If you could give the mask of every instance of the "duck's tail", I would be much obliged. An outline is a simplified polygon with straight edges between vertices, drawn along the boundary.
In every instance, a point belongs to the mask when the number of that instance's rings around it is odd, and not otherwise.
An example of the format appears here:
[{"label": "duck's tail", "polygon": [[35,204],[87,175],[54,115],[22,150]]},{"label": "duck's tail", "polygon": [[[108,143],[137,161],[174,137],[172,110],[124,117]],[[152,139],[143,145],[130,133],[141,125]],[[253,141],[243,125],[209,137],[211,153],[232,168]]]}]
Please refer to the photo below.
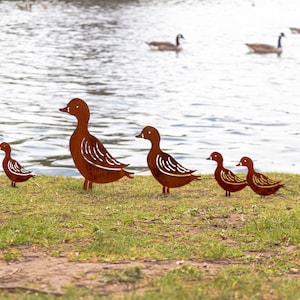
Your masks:
[{"label": "duck's tail", "polygon": [[194,176],[194,180],[201,180],[201,175],[192,175]]},{"label": "duck's tail", "polygon": [[125,176],[129,178],[129,179],[133,179],[135,177],[133,175],[135,174],[133,172],[129,172],[124,170],[125,174]]}]

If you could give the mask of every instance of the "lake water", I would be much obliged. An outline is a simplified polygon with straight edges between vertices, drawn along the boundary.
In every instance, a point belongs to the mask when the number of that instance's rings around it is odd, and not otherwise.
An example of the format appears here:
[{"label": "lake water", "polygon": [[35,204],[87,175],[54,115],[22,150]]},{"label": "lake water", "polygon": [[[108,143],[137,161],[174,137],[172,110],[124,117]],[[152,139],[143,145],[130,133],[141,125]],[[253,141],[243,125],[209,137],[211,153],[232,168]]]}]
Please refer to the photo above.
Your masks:
[{"label": "lake water", "polygon": [[[90,131],[100,139],[115,158],[130,165],[129,169],[139,174],[148,174],[146,158],[150,145],[149,141],[134,138],[145,125],[156,126],[162,135],[161,148],[172,155],[186,167],[196,169],[200,173],[214,173],[215,163],[205,160],[214,150],[223,153],[225,165],[235,171],[246,171],[235,166],[243,155],[253,158],[256,170],[299,173],[300,167],[300,86],[299,82],[300,58],[300,35],[291,34],[289,26],[300,27],[300,0],[261,0],[257,1],[237,0],[171,0],[117,1],[102,1],[57,1],[34,3],[31,13],[17,9],[16,1],[0,1],[0,84],[1,88],[0,109],[0,142],[7,141],[12,145],[14,158],[37,174],[79,176],[68,151],[69,139],[76,125],[75,117],[57,111],[75,97],[80,97],[89,104],[91,112]],[[244,42],[261,42],[276,45],[279,32],[284,32],[287,37],[282,40],[283,52],[280,58],[274,55],[249,55]],[[178,33],[184,34],[183,49],[180,53],[152,51],[145,42],[153,40],[168,40],[173,42]]]}]

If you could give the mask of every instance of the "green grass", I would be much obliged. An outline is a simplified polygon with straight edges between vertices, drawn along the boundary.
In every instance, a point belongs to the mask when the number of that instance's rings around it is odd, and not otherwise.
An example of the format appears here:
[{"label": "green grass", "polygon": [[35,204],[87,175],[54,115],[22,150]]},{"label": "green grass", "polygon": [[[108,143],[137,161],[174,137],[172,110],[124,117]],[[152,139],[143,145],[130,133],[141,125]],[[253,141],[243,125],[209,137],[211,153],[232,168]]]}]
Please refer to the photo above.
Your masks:
[{"label": "green grass", "polygon": [[[300,175],[274,173],[269,176],[285,181],[287,189],[281,189],[277,195],[263,198],[259,197],[248,188],[229,197],[225,197],[225,192],[218,187],[212,175],[202,176],[202,181],[196,181],[182,188],[172,189],[170,196],[161,195],[161,187],[151,176],[137,176],[132,180],[123,179],[112,184],[94,185],[93,191],[87,192],[82,190],[83,180],[66,177],[55,177],[39,176],[25,183],[17,184],[17,188],[11,188],[8,179],[4,176],[0,176],[1,193],[0,198],[0,260],[9,262],[22,258],[22,247],[38,247],[51,256],[67,256],[70,261],[116,262],[125,261],[189,261],[173,268],[163,269],[159,272],[149,274],[137,267],[114,271],[109,271],[99,274],[102,282],[107,284],[126,283],[138,286],[126,292],[106,294],[104,298],[150,299],[300,299],[300,184]],[[96,289],[71,286],[66,285],[64,299],[96,299],[100,296]],[[31,299],[32,295],[27,295],[21,292],[9,293],[0,289],[0,296],[5,299]],[[37,299],[54,299],[56,296],[36,294]]]}]

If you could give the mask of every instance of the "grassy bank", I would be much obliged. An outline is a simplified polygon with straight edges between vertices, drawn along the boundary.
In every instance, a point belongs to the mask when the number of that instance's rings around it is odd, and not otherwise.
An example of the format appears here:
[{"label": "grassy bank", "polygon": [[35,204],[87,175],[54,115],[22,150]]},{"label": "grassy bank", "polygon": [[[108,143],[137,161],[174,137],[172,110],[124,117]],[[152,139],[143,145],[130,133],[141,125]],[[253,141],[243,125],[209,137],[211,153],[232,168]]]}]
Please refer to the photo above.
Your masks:
[{"label": "grassy bank", "polygon": [[[134,180],[123,179],[115,183],[103,185],[94,185],[93,192],[82,191],[83,180],[71,178],[39,176],[23,184],[17,184],[18,188],[11,188],[8,179],[4,176],[0,176],[1,193],[0,198],[0,261],[2,265],[22,261],[24,250],[37,249],[52,258],[66,257],[71,263],[86,262],[117,265],[123,262],[135,262],[135,267],[107,268],[91,277],[89,287],[71,283],[62,289],[61,298],[72,299],[82,297],[92,299],[99,297],[134,299],[300,299],[300,207],[300,175],[274,173],[270,175],[273,179],[279,179],[286,183],[286,189],[281,189],[277,195],[262,198],[253,193],[248,187],[242,191],[225,198],[225,192],[218,187],[212,175],[202,176],[202,180],[194,182],[182,188],[171,190],[171,194],[167,196],[161,195],[161,187],[151,176],[136,176]],[[1,288],[0,297],[10,299],[27,299],[28,295],[22,290]],[[34,297],[46,299],[56,298],[53,293],[36,293]],[[40,289],[38,283],[28,282],[27,287]],[[99,290],[99,283],[106,286],[105,293]],[[10,284],[6,280],[1,287],[6,287]],[[119,288],[126,284],[128,289]]]}]

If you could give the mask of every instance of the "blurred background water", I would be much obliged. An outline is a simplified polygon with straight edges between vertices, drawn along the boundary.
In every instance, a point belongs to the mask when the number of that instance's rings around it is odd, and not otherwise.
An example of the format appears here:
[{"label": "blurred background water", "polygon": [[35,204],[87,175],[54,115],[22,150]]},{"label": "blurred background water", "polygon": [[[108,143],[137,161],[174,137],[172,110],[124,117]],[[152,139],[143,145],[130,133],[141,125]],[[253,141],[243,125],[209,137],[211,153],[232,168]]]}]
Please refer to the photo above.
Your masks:
[{"label": "blurred background water", "polygon": [[[196,169],[200,173],[214,173],[215,163],[205,160],[214,150],[223,153],[225,166],[240,172],[246,170],[234,167],[243,155],[253,157],[256,170],[299,173],[300,163],[300,148],[299,144],[300,124],[299,93],[300,35],[291,34],[289,26],[300,27],[300,0],[201,0],[134,0],[120,1],[110,0],[92,1],[53,1],[33,2],[32,12],[18,10],[17,1],[0,1],[0,8],[0,142],[5,141],[10,143],[13,149],[13,157],[37,174],[78,176],[68,149],[69,139],[76,125],[75,117],[57,111],[75,97],[80,97],[89,104],[91,112],[90,131],[100,139],[115,158],[130,165],[129,169],[139,174],[148,174],[146,159],[150,146],[148,141],[134,138],[147,125],[156,126],[162,135],[161,147],[186,167]],[[261,42],[276,45],[279,32],[285,32],[286,38],[282,40],[283,52],[280,58],[274,55],[249,55],[244,42]],[[173,42],[178,33],[184,34],[183,49],[180,53],[151,51],[145,42],[153,40],[168,40]]]}]

